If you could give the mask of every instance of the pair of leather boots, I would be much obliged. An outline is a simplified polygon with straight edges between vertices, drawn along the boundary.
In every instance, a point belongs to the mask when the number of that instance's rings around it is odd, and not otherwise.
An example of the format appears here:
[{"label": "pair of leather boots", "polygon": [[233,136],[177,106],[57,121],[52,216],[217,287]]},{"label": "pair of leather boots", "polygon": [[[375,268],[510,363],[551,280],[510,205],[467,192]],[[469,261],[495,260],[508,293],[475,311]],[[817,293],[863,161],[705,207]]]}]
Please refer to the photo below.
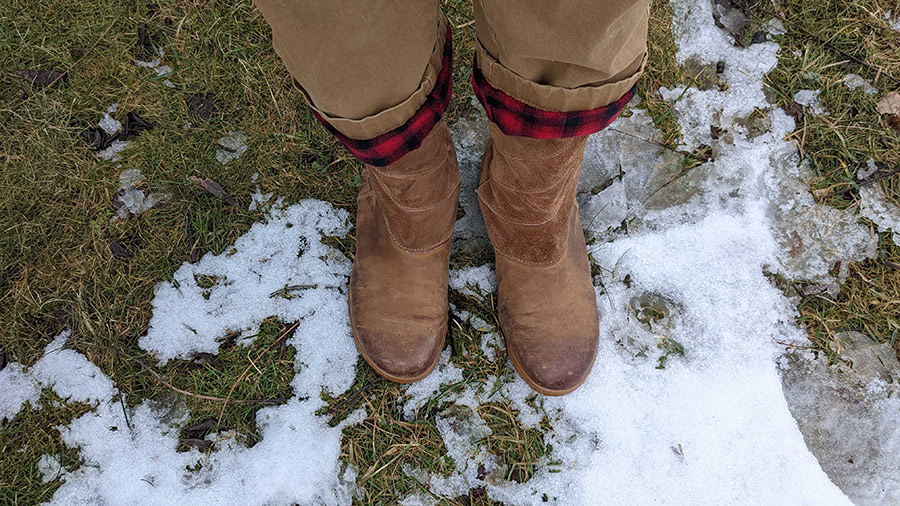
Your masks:
[{"label": "pair of leather boots", "polygon": [[[498,287],[498,319],[513,366],[531,387],[545,395],[562,395],[573,391],[586,379],[596,356],[598,340],[598,315],[586,247],[575,198],[586,138],[536,139],[505,135],[491,122],[490,137],[483,160],[477,195],[494,249]],[[418,148],[387,167],[364,166],[359,196],[357,226],[357,251],[350,282],[349,307],[353,338],[366,361],[383,377],[404,384],[422,379],[434,369],[444,345],[447,330],[450,241],[456,217],[460,180],[454,147],[447,124],[441,121]]]}]

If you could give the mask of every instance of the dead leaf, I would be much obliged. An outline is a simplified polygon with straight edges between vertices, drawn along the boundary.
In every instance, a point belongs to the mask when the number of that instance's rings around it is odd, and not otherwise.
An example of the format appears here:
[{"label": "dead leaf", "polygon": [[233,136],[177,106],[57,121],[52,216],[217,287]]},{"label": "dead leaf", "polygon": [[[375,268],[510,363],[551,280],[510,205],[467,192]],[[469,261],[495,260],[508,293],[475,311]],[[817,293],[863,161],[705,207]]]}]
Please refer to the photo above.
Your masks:
[{"label": "dead leaf", "polygon": [[222,366],[221,362],[216,355],[210,353],[202,352],[197,352],[192,357],[194,362],[200,364],[206,364],[214,368],[218,368]]},{"label": "dead leaf", "polygon": [[194,447],[201,450],[205,450],[213,446],[211,442],[206,440],[194,438],[181,438],[180,442],[186,446]]},{"label": "dead leaf", "polygon": [[60,78],[65,79],[65,73],[54,71],[44,71],[29,69],[28,69],[15,72],[35,85],[47,86],[60,79]]},{"label": "dead leaf", "polygon": [[216,342],[220,343],[220,350],[225,350],[234,347],[236,343],[237,338],[240,337],[241,333],[240,331],[235,331],[227,334],[223,336],[216,338]]},{"label": "dead leaf", "polygon": [[798,124],[802,123],[804,118],[803,106],[798,103],[794,101],[784,110],[787,114],[794,118],[795,122]]},{"label": "dead leaf", "polygon": [[189,96],[186,100],[187,107],[189,115],[196,120],[203,121],[207,121],[213,116],[218,113],[218,108],[216,104],[214,95],[210,93],[197,93]]},{"label": "dead leaf", "polygon": [[763,43],[767,41],[767,32],[763,31],[758,31],[754,33],[754,34],[751,41],[751,45],[756,44]]},{"label": "dead leaf", "polygon": [[889,128],[894,129],[892,130],[900,131],[900,116],[896,115],[886,115],[884,119]]},{"label": "dead leaf", "polygon": [[189,176],[189,179],[207,192],[218,197],[227,205],[234,205],[234,199],[230,196],[227,193],[221,185],[212,179],[206,178],[201,178],[194,176]]},{"label": "dead leaf", "polygon": [[138,36],[134,51],[135,55],[140,57],[151,56],[157,56],[154,45],[147,28],[147,24],[144,22],[140,22],[137,29],[137,34]]},{"label": "dead leaf", "polygon": [[204,435],[214,426],[214,422],[211,418],[207,420],[202,422],[183,429],[182,428],[182,432],[197,437]]},{"label": "dead leaf", "polygon": [[123,128],[120,135],[122,141],[140,134],[142,132],[152,129],[152,126],[135,112],[128,112],[123,123]]},{"label": "dead leaf", "polygon": [[118,241],[114,239],[110,241],[109,245],[112,253],[115,257],[126,258],[132,257],[134,255]]},{"label": "dead leaf", "polygon": [[730,0],[715,0],[713,7],[713,15],[716,25],[724,29],[733,36],[735,45],[739,47],[743,45],[743,40],[750,21],[746,14],[734,3]]},{"label": "dead leaf", "polygon": [[108,148],[116,138],[116,136],[111,136],[102,129],[97,127],[87,127],[80,132],[80,136],[88,143],[91,145],[94,150],[102,150]]},{"label": "dead leaf", "polygon": [[892,91],[885,94],[876,104],[876,109],[880,114],[900,116],[900,92]]}]

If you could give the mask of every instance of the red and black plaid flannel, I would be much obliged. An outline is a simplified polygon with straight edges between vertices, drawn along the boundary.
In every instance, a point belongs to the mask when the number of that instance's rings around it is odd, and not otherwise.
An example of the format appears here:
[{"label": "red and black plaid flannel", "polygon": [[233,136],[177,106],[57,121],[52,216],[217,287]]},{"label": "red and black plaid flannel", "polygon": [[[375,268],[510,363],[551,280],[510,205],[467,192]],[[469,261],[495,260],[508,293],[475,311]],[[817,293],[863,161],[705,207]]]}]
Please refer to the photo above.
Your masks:
[{"label": "red and black plaid flannel", "polygon": [[475,64],[472,81],[475,94],[485,109],[490,120],[496,124],[505,135],[545,139],[583,136],[597,132],[608,126],[617,116],[634,95],[635,87],[633,87],[615,102],[595,109],[566,112],[558,112],[542,110],[526,104],[491,86],[485,78],[479,68]]},{"label": "red and black plaid flannel", "polygon": [[398,160],[405,154],[418,148],[426,137],[441,118],[449,102],[452,80],[452,44],[450,31],[448,26],[443,50],[442,65],[434,87],[427,97],[424,103],[404,125],[371,139],[365,140],[352,139],[340,133],[315,111],[315,116],[352,154],[365,163],[375,166],[386,166]]}]

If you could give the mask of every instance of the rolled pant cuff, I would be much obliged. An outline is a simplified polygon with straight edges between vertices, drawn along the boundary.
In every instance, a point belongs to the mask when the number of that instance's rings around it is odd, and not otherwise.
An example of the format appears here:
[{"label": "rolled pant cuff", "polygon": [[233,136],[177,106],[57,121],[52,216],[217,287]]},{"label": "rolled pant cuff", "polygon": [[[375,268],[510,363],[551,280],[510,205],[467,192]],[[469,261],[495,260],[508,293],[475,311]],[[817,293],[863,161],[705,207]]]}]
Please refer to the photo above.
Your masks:
[{"label": "rolled pant cuff", "polygon": [[608,126],[618,115],[635,94],[636,84],[632,85],[624,94],[612,103],[591,109],[561,112],[540,109],[527,104],[492,86],[476,64],[473,70],[473,87],[476,96],[485,109],[489,120],[496,124],[505,135],[545,139],[583,136],[597,132]]},{"label": "rolled pant cuff", "polygon": [[449,25],[446,30],[441,67],[433,87],[423,103],[404,124],[385,133],[369,139],[353,139],[338,130],[314,108],[313,112],[316,118],[322,124],[356,157],[365,163],[375,166],[386,166],[398,160],[406,154],[418,148],[433,128],[440,121],[449,102],[452,82],[452,43]]}]

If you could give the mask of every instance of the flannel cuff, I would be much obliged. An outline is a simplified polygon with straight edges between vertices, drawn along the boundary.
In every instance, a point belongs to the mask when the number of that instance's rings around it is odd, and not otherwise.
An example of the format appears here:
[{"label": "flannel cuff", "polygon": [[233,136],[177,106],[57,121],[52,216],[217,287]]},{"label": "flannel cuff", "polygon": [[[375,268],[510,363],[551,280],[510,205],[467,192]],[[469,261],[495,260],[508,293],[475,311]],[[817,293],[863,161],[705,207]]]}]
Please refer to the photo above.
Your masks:
[{"label": "flannel cuff", "polygon": [[524,103],[494,87],[488,82],[479,68],[475,64],[472,78],[474,91],[476,96],[485,109],[489,120],[495,123],[505,135],[545,139],[583,136],[597,132],[608,126],[617,116],[634,95],[636,86],[632,86],[624,95],[614,102],[607,105],[587,110],[561,112],[542,110]]},{"label": "flannel cuff", "polygon": [[397,128],[371,139],[360,140],[350,138],[338,131],[317,112],[313,111],[317,120],[321,123],[356,157],[365,163],[375,166],[386,166],[398,160],[406,154],[418,148],[433,128],[440,121],[449,102],[452,80],[452,44],[450,30],[448,25],[445,37],[441,67],[435,85],[423,104],[406,123]]}]

